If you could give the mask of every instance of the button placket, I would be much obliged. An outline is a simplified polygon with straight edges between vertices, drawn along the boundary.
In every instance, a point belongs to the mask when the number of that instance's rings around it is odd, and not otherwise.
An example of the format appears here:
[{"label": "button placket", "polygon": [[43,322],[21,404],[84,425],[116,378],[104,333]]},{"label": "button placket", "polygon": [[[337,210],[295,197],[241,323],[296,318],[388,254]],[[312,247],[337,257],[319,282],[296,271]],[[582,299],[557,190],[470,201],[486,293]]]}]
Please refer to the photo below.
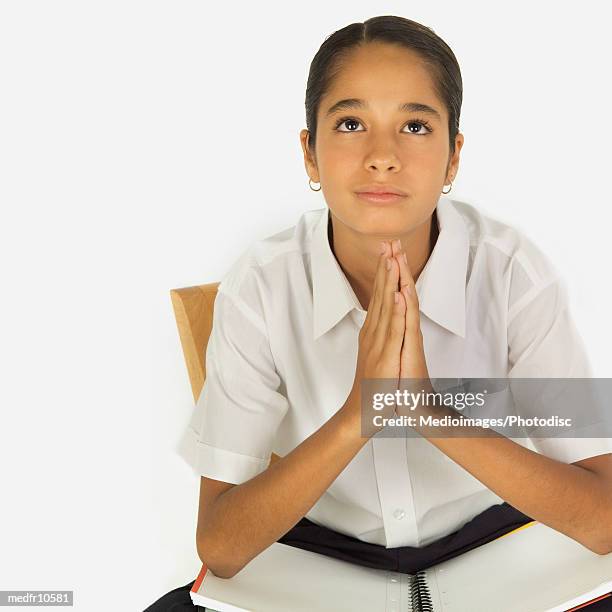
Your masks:
[{"label": "button placket", "polygon": [[407,466],[406,439],[402,437],[385,438],[376,436],[372,439],[375,468],[383,518],[384,529],[388,547],[395,547],[409,545],[418,546],[418,535],[410,475]]}]

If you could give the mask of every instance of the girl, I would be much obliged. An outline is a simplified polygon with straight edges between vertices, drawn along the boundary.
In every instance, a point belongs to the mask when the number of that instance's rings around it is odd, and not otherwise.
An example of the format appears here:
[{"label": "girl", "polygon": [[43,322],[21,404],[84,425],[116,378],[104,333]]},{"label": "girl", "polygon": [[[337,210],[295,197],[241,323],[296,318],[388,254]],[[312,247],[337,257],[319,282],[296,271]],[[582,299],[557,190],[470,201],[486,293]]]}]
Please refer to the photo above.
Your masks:
[{"label": "girl", "polygon": [[[196,544],[200,558],[218,576],[230,578],[276,540],[367,566],[412,573],[463,552],[535,519],[605,555],[612,547],[612,439],[515,439],[502,436],[441,436],[383,437],[362,428],[361,383],[369,379],[429,381],[441,377],[590,377],[585,349],[571,319],[564,284],[547,258],[519,231],[481,213],[473,206],[446,198],[457,175],[464,138],[459,129],[462,89],[461,73],[453,52],[431,29],[401,17],[383,16],[346,26],[326,39],[311,63],[306,92],[306,123],[300,138],[311,189],[322,191],[328,208],[306,211],[294,226],[254,245],[239,258],[219,286],[206,358],[207,378],[181,451],[201,478]],[[165,595],[147,610],[193,609],[189,595],[192,582]]]}]

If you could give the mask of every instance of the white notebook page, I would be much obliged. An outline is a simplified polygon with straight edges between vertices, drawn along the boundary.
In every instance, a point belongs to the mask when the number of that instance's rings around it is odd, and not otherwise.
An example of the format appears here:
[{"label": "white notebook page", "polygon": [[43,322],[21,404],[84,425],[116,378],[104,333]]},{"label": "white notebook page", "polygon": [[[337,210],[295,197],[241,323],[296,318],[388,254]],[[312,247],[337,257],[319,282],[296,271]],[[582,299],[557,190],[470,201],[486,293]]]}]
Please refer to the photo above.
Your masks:
[{"label": "white notebook page", "polygon": [[208,570],[196,594],[191,593],[193,604],[207,607],[220,612],[256,611],[267,612],[355,612],[359,610],[371,612],[410,612],[409,576],[401,573],[364,567],[280,543],[276,542],[257,556],[231,579],[218,578]]},{"label": "white notebook page", "polygon": [[598,555],[567,536],[541,523],[538,522],[474,549],[427,570],[430,589],[436,591],[441,604],[441,612],[517,612],[561,612],[612,590],[612,555]]}]

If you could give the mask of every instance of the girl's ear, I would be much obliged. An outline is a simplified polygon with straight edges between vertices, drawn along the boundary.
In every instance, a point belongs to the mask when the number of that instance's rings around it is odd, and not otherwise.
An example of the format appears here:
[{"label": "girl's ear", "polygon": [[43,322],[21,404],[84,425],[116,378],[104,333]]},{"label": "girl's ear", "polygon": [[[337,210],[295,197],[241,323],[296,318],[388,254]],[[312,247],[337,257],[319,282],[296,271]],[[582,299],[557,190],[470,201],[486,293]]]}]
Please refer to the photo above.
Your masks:
[{"label": "girl's ear", "polygon": [[315,156],[313,151],[312,153],[309,147],[310,139],[310,132],[306,129],[300,130],[300,140],[303,152],[305,168],[312,181],[319,182],[318,177],[318,170]]},{"label": "girl's ear", "polygon": [[449,162],[447,166],[446,177],[445,181],[449,181],[450,182],[454,181],[458,173],[458,170],[460,158],[460,152],[462,147],[464,143],[464,137],[462,133],[458,133],[455,138],[455,149],[454,154],[450,157]]}]

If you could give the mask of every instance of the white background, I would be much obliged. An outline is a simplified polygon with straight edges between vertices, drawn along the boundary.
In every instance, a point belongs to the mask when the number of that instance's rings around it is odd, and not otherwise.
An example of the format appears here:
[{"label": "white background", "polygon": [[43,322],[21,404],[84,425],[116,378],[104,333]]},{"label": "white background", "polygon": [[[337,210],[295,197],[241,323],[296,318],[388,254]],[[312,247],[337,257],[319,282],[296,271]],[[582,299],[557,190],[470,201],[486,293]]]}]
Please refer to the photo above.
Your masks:
[{"label": "white background", "polygon": [[0,3],[0,248],[2,277],[1,356],[1,461],[0,589],[74,589],[77,610],[141,610],[163,594],[194,579],[200,567],[195,547],[198,480],[174,450],[191,414],[193,402],[169,295],[169,289],[217,281],[250,243],[293,225],[304,211],[325,206],[322,194],[309,191],[298,136],[305,124],[304,97],[309,63],[326,36],[347,24],[382,14],[396,14],[427,24],[451,46],[462,68],[465,95],[460,126],[465,138],[459,174],[449,197],[469,202],[524,231],[548,254],[567,280],[575,321],[588,347],[596,376],[610,376],[608,314],[612,309],[609,283],[611,202],[609,176],[611,141],[609,59],[612,53],[605,3],[516,2],[503,4],[440,2],[364,2],[250,3],[33,1],[21,0]]}]

